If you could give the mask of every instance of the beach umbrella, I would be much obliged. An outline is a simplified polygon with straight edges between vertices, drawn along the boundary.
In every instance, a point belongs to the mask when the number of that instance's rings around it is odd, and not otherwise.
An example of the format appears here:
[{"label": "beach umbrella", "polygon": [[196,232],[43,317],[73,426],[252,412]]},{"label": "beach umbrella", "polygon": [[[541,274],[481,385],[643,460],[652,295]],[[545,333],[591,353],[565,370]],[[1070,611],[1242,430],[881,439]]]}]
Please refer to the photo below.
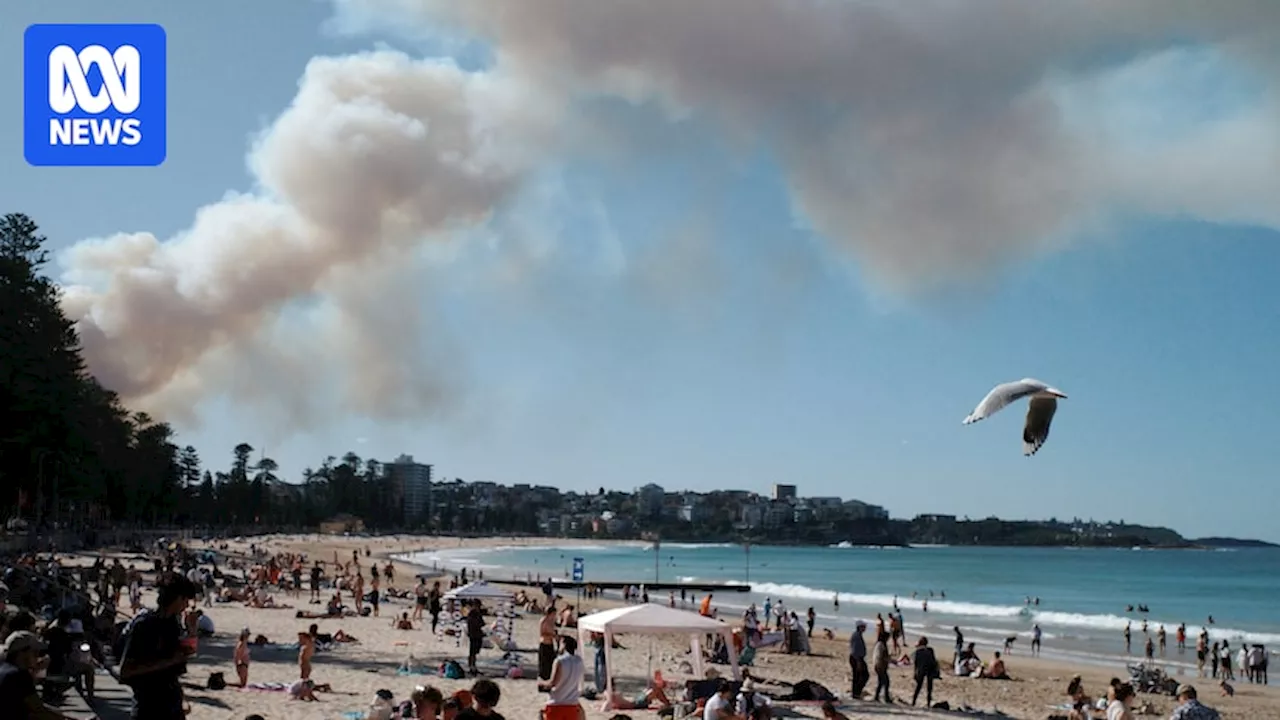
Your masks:
[{"label": "beach umbrella", "polygon": [[1068,398],[1064,393],[1038,380],[1026,378],[1021,380],[998,385],[989,392],[973,411],[963,420],[963,424],[972,424],[987,418],[1021,398],[1030,398],[1023,433],[1024,456],[1034,455],[1042,446],[1049,436],[1050,426],[1057,408],[1057,400]]}]

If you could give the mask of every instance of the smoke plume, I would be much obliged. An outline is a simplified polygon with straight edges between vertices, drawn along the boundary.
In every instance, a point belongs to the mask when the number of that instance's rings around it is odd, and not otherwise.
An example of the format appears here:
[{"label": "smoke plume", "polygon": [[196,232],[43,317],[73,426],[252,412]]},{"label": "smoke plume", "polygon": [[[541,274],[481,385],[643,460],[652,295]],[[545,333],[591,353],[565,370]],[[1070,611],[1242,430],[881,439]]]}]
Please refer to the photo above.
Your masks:
[{"label": "smoke plume", "polygon": [[[361,26],[438,31],[442,27],[490,45],[494,61],[481,72],[389,51],[312,61],[293,102],[250,152],[259,190],[204,207],[188,231],[166,240],[138,233],[82,243],[68,253],[67,310],[78,320],[92,371],[124,396],[173,411],[217,391],[239,388],[254,374],[296,419],[312,413],[303,379],[337,369],[346,407],[371,415],[412,415],[438,405],[448,393],[440,374],[421,370],[414,322],[387,326],[406,313],[403,296],[368,278],[395,268],[414,247],[485,221],[511,199],[559,149],[574,146],[574,106],[603,96],[656,105],[673,118],[695,115],[720,131],[731,146],[771,155],[785,175],[795,210],[820,236],[851,252],[868,278],[895,290],[971,276],[1039,252],[1120,210],[1280,226],[1280,102],[1268,79],[1279,76],[1280,2],[1025,0],[696,0],[334,0],[341,18]],[[1101,82],[1125,67],[1175,60],[1203,46],[1257,72],[1263,86],[1251,107],[1195,130],[1140,146],[1089,109]],[[337,308],[317,348],[283,340],[273,321],[299,302],[320,295]]]}]

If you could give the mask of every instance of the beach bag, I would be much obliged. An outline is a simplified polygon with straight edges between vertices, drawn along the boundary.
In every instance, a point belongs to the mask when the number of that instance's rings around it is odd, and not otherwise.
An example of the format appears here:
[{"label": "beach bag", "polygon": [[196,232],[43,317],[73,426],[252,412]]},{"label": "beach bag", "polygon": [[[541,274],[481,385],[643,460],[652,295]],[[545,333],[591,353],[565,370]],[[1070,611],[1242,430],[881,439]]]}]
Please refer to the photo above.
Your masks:
[{"label": "beach bag", "polygon": [[457,661],[449,660],[441,665],[441,675],[446,678],[451,679],[465,679],[465,671]]},{"label": "beach bag", "polygon": [[216,691],[225,689],[227,685],[224,673],[222,672],[211,672],[207,681],[207,688]]}]

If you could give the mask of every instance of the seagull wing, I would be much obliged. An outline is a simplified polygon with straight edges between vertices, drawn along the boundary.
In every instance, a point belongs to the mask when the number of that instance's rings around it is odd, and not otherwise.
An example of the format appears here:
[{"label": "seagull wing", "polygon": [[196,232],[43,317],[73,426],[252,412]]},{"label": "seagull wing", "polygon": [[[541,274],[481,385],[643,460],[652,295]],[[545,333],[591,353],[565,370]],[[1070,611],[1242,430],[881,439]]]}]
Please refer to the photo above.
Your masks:
[{"label": "seagull wing", "polygon": [[1047,393],[1033,395],[1030,401],[1023,433],[1024,451],[1025,456],[1034,455],[1042,446],[1049,436],[1051,424],[1057,407],[1057,397]]},{"label": "seagull wing", "polygon": [[1001,384],[992,389],[978,405],[973,412],[964,419],[963,424],[971,424],[987,418],[1015,401],[1045,389],[1047,385],[1038,381],[1030,379],[1025,379],[1017,381]]}]

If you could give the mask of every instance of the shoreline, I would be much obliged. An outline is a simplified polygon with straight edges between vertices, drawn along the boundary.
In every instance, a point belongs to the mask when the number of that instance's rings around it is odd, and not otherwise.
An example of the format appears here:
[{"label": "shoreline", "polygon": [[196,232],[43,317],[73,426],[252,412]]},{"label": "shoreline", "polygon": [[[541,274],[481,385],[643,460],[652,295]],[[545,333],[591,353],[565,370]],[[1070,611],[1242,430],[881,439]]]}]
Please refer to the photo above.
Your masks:
[{"label": "shoreline", "polygon": [[[908,614],[905,624],[909,633],[923,633],[933,637],[950,636],[952,625],[959,626],[966,636],[987,646],[1001,646],[1005,637],[1016,636],[1013,653],[1028,657],[1032,622],[1041,623],[1044,634],[1044,652],[1065,661],[1112,667],[1146,662],[1143,652],[1142,616],[1098,615],[1066,609],[1038,611],[1031,608],[997,607],[940,598],[930,598],[928,614],[920,613],[920,600],[899,599],[900,605]],[[839,611],[831,611],[832,592],[759,581],[752,582],[752,593],[730,593],[716,598],[716,605],[737,615],[753,604],[760,608],[765,597],[779,599],[798,612],[811,605],[817,608],[818,626],[848,633],[858,619],[866,620],[890,611],[889,595],[874,602],[858,602],[868,596],[842,593]],[[617,546],[651,547],[652,543],[631,541],[561,544],[550,542],[505,543],[499,537],[485,543],[472,543],[457,550],[435,546],[421,552],[442,568],[455,571],[464,566],[483,570],[489,580],[522,582],[515,568],[486,560],[484,553],[541,549],[552,552],[588,551]],[[1188,624],[1186,651],[1177,652],[1174,623],[1165,623],[1168,642],[1163,655],[1157,649],[1152,664],[1182,678],[1196,678],[1195,641],[1201,626]],[[1227,638],[1234,646],[1242,639],[1265,644],[1274,654],[1280,634],[1260,628],[1229,628],[1206,626],[1213,640]],[[701,584],[736,581],[721,578],[678,576],[661,580],[691,580]],[[721,543],[670,544],[672,548],[698,549],[731,547]],[[1131,652],[1123,652],[1122,622],[1132,623]],[[1149,634],[1154,641],[1160,619],[1149,619]],[[550,575],[563,579],[562,568],[553,567]],[[666,603],[667,597],[660,593],[652,601]],[[525,572],[535,578],[540,574],[526,566]],[[538,566],[544,576],[549,565]],[[642,585],[641,577],[632,581]]]},{"label": "shoreline", "polygon": [[[376,690],[385,689],[400,701],[417,685],[433,685],[448,694],[470,686],[472,681],[396,671],[408,661],[427,668],[466,655],[456,636],[432,633],[419,622],[409,631],[394,629],[392,619],[413,610],[413,599],[385,598],[380,617],[296,618],[295,611],[312,607],[306,598],[272,590],[277,602],[295,609],[255,609],[239,603],[217,603],[205,611],[218,626],[214,637],[202,640],[198,656],[190,663],[187,690],[194,711],[187,720],[240,720],[252,711],[276,720],[364,716]],[[544,539],[510,538],[457,539],[422,536],[349,537],[310,534],[262,536],[229,542],[231,552],[242,553],[251,542],[272,552],[304,552],[307,561],[351,560],[353,550],[364,567],[371,560],[396,565],[396,588],[412,589],[418,575],[449,576],[449,564],[428,559],[448,552],[455,557],[499,547],[543,548],[555,553],[565,545]],[[1122,662],[1095,664],[1049,654],[1034,659],[1017,650],[1008,659],[1012,682],[957,678],[946,672],[937,685],[933,700],[989,712],[999,709],[1008,717],[1040,720],[1062,701],[1067,679],[1080,673],[1091,691],[1100,692],[1112,675],[1128,677]],[[840,694],[840,709],[852,720],[955,717],[948,713],[910,707],[910,668],[890,668],[897,704],[891,707],[850,698],[846,634],[828,642],[815,631],[810,654],[787,655],[776,648],[760,649],[749,672],[773,695],[787,693],[788,684],[809,678]],[[200,686],[209,672],[224,672],[232,680],[231,651],[238,628],[246,627],[282,644],[252,648],[251,683],[286,684],[298,678],[297,649],[283,645],[313,622],[325,633],[346,632],[360,641],[323,650],[314,657],[314,676],[334,689],[314,703],[291,701],[285,693],[267,691],[211,690]],[[481,652],[481,670],[501,686],[502,697],[498,710],[511,719],[533,717],[547,697],[536,689],[533,650],[538,644],[538,617],[521,612],[511,622],[518,649],[513,658],[523,670],[523,679],[505,677],[508,666],[499,649],[487,649]],[[610,671],[628,697],[640,691],[653,671],[660,668],[670,683],[690,678],[681,667],[688,647],[676,639],[623,636],[622,649],[614,651]],[[1219,700],[1214,686],[1197,680],[1203,698],[1227,717],[1280,720],[1280,690],[1237,682],[1236,697]],[[941,661],[948,663],[952,650],[948,636],[928,631]],[[581,600],[582,609],[598,611],[621,605],[620,597]],[[608,720],[614,713],[584,699],[585,720]],[[1169,697],[1143,695],[1163,717],[1173,709]],[[790,707],[792,717],[817,718],[818,707],[801,703]],[[728,604],[752,599],[733,595],[723,602],[725,619],[731,621]],[[508,572],[485,570],[486,579],[499,584]],[[626,710],[636,720],[659,717],[651,711]],[[979,644],[978,652],[985,661],[995,647]],[[908,622],[907,635],[913,640],[920,632]],[[576,593],[562,592],[568,603],[577,603]],[[587,686],[595,685],[589,661]]]}]

